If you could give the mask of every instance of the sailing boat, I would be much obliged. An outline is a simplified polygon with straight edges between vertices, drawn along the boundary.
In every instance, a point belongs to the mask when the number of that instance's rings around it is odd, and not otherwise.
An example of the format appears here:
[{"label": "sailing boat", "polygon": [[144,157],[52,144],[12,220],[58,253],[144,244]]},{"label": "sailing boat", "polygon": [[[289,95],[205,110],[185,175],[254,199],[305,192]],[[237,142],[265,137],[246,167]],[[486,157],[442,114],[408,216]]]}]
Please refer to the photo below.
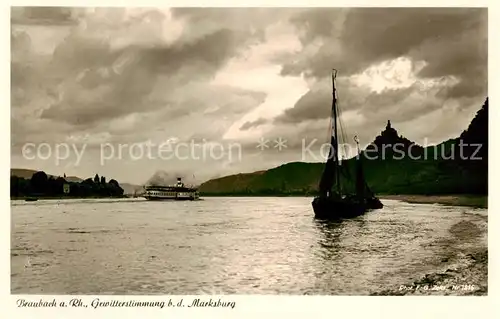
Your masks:
[{"label": "sailing boat", "polygon": [[[316,219],[340,219],[356,217],[363,214],[370,209],[378,209],[383,207],[383,205],[370,189],[364,176],[362,162],[362,156],[357,156],[355,186],[355,192],[350,193],[343,189],[341,181],[341,177],[350,178],[348,167],[341,165],[339,157],[338,129],[339,117],[339,113],[335,83],[337,70],[333,70],[332,75],[333,96],[332,105],[332,120],[330,146],[330,151],[319,185],[319,196],[315,197],[312,204]],[[359,145],[359,141],[355,138],[358,148],[358,154],[360,154]]]}]

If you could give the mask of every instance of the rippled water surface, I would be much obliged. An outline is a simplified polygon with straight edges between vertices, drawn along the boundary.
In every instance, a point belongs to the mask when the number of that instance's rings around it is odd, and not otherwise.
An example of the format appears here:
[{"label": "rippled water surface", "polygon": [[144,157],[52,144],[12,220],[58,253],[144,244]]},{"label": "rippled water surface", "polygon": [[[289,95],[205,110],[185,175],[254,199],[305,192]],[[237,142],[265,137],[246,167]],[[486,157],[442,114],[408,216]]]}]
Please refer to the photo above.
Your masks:
[{"label": "rippled water surface", "polygon": [[207,198],[203,201],[187,202],[152,202],[128,199],[114,200],[12,201],[11,264],[11,293],[47,294],[367,294],[406,283],[435,266],[442,257],[470,246],[486,244],[487,210],[460,207],[409,204],[397,201],[384,201],[385,208],[354,219],[336,223],[322,223],[313,219],[310,198],[269,198]]}]

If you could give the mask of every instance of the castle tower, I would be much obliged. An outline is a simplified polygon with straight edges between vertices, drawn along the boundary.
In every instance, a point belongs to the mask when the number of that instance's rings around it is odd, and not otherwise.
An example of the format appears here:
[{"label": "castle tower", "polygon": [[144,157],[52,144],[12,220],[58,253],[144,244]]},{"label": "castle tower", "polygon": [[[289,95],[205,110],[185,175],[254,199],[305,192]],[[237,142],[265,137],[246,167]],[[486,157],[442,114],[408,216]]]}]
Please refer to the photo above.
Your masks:
[{"label": "castle tower", "polygon": [[[381,136],[387,139],[391,140],[391,142],[397,140],[398,136],[398,135],[397,131],[393,128],[392,127],[390,119],[389,121],[388,119],[387,124],[385,130],[381,132]],[[388,142],[387,140],[385,143]]]}]

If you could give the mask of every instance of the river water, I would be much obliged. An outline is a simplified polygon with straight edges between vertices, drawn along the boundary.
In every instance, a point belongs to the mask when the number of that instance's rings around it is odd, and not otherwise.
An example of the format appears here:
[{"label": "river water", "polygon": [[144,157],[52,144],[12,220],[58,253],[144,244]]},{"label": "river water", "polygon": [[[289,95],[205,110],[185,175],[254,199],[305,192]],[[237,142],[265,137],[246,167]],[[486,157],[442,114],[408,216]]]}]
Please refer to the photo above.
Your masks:
[{"label": "river water", "polygon": [[437,266],[443,258],[474,247],[487,247],[487,211],[483,209],[424,204],[410,204],[398,201],[384,200],[385,208],[354,219],[333,223],[315,221],[311,207],[311,198],[289,197],[267,198],[206,198],[202,201],[186,202],[152,202],[134,199],[100,200],[91,199],[71,200],[40,200],[36,202],[12,201],[11,236],[11,292],[15,294],[226,294],[308,294],[363,295],[393,288],[414,280]]}]

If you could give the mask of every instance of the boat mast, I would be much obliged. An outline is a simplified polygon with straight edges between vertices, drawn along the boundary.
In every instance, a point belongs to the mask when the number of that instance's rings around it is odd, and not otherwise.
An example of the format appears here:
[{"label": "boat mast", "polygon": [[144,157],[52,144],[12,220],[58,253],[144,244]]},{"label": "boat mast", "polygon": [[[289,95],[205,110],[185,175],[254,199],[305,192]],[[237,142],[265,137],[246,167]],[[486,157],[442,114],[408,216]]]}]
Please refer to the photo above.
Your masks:
[{"label": "boat mast", "polygon": [[336,188],[340,193],[340,176],[339,167],[338,144],[337,121],[338,114],[337,109],[337,95],[335,83],[337,73],[337,69],[332,69],[332,93],[333,99],[332,97],[333,120],[332,122],[333,126],[333,134],[334,139],[332,139],[334,142],[332,146],[334,151],[335,174],[336,180]]},{"label": "boat mast", "polygon": [[340,182],[338,156],[337,127],[337,99],[335,85],[335,81],[337,70],[334,69],[332,75],[333,92],[332,90],[333,97],[331,111],[331,125],[329,129],[330,144],[329,153],[322,176],[321,177],[319,185],[320,196],[327,197],[331,196],[333,192],[333,183],[337,184],[336,187],[337,193],[340,193]]}]

